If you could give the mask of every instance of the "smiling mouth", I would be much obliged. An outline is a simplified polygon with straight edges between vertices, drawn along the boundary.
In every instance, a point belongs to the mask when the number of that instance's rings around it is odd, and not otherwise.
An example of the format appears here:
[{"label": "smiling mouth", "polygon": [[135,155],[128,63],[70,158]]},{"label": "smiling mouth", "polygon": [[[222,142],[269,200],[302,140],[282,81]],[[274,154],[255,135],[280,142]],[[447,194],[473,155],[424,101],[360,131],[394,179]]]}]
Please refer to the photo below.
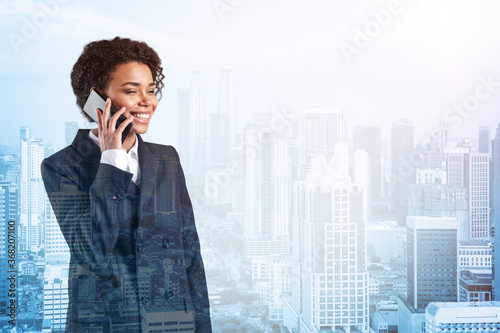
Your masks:
[{"label": "smiling mouth", "polygon": [[134,117],[140,119],[148,119],[150,115],[150,113],[141,113],[131,112],[130,114]]}]

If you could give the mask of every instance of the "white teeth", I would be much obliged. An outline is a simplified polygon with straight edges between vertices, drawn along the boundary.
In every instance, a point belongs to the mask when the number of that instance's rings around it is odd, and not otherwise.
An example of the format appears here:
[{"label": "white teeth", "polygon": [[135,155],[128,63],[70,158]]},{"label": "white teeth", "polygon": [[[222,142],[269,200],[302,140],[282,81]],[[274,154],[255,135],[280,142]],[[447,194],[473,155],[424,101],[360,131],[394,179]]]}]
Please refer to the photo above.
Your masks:
[{"label": "white teeth", "polygon": [[135,118],[148,119],[149,115],[150,114],[133,114],[133,115]]}]

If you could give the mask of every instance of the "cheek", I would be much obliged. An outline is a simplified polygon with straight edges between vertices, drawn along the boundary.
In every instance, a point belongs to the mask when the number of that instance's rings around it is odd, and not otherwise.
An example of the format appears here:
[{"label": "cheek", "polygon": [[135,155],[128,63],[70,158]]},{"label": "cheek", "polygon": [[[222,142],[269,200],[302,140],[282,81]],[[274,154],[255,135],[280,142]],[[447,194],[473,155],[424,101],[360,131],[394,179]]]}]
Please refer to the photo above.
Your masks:
[{"label": "cheek", "polygon": [[120,107],[124,107],[128,110],[133,109],[133,108],[135,105],[134,101],[130,101],[130,100],[126,98],[123,98],[119,100],[120,105],[119,109]]}]

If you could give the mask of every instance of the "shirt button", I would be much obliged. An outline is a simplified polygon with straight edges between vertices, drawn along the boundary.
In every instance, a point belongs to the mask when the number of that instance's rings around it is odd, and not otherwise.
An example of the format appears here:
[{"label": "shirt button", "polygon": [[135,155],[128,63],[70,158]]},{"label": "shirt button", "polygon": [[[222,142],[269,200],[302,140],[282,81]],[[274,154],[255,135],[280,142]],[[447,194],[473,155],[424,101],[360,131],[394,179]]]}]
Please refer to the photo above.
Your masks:
[{"label": "shirt button", "polygon": [[118,190],[123,192],[124,190],[124,186],[122,185],[120,185],[118,189],[120,189]]},{"label": "shirt button", "polygon": [[162,242],[162,246],[165,250],[166,249],[169,247],[170,243],[169,239],[165,238],[165,240],[164,238]]},{"label": "shirt button", "polygon": [[116,198],[115,201],[117,204],[121,202],[121,199],[120,198]]},{"label": "shirt button", "polygon": [[138,252],[142,252],[144,248],[144,243],[142,242],[138,242],[136,247]]}]

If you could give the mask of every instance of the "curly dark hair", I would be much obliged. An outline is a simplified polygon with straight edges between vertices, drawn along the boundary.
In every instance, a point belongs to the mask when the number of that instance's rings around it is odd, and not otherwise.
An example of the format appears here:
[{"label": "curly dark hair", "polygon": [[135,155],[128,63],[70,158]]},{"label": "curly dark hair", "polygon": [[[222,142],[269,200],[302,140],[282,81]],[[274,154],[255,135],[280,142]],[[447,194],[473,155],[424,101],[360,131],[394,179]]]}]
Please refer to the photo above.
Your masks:
[{"label": "curly dark hair", "polygon": [[119,65],[134,62],[142,63],[148,66],[151,71],[154,82],[156,84],[155,95],[161,100],[161,91],[164,85],[163,82],[164,77],[160,59],[157,53],[149,46],[145,42],[135,41],[128,38],[115,37],[114,39],[93,41],[87,44],[73,67],[71,74],[71,84],[77,99],[76,102],[85,118],[92,122],[93,120],[82,110],[90,93],[91,86],[103,91],[107,87]]}]

